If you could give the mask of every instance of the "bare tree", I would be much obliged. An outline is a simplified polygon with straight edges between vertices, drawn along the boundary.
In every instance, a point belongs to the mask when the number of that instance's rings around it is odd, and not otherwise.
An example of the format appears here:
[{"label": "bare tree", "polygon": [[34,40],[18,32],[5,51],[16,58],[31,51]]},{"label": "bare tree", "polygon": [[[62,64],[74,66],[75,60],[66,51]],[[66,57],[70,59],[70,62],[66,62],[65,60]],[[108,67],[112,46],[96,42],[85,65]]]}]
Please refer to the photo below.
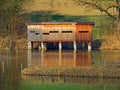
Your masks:
[{"label": "bare tree", "polygon": [[[78,5],[83,5],[87,7],[91,7],[92,8],[101,11],[99,12],[104,12],[104,13],[112,18],[117,28],[120,28],[120,0],[113,0],[109,1],[101,0],[72,0]],[[111,9],[114,9],[116,13],[112,14],[114,13],[111,13]],[[110,2],[112,3],[109,3]]]},{"label": "bare tree", "polygon": [[17,30],[16,31],[16,27],[20,21],[19,20],[20,16],[21,18],[21,14],[20,14],[24,9],[23,5],[25,5],[25,4],[30,2],[33,0],[8,0],[5,4],[5,8],[4,6],[6,13],[6,17],[7,15],[6,20],[6,21],[8,25],[6,26],[8,26],[8,30],[10,35],[10,42],[9,46],[11,49],[12,45],[12,42],[14,42],[14,37],[15,39],[14,34],[16,34]]}]

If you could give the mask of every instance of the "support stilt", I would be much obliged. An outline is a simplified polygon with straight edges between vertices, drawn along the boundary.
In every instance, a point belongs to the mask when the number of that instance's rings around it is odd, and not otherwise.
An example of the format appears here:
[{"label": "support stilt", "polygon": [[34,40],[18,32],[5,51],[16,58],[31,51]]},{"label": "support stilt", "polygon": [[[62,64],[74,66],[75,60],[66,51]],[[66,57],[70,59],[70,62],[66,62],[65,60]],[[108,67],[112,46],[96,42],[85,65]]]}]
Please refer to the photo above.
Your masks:
[{"label": "support stilt", "polygon": [[41,49],[44,50],[44,45],[42,41],[41,44]]},{"label": "support stilt", "polygon": [[59,50],[62,50],[62,45],[60,41],[59,44]]},{"label": "support stilt", "polygon": [[32,49],[32,45],[31,41],[28,41],[28,50],[31,50]]},{"label": "support stilt", "polygon": [[74,46],[74,51],[78,50],[77,49],[76,45],[76,41],[73,42]]},{"label": "support stilt", "polygon": [[38,42],[38,47],[40,51],[42,49],[40,43],[41,42]]},{"label": "support stilt", "polygon": [[91,42],[88,42],[88,51],[91,51]]}]

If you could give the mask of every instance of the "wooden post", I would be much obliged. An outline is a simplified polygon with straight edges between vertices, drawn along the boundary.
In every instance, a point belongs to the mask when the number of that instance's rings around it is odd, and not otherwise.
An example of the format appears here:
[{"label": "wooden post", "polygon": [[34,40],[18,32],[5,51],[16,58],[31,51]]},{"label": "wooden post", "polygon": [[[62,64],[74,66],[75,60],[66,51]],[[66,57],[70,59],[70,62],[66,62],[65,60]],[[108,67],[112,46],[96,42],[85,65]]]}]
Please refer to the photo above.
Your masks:
[{"label": "wooden post", "polygon": [[31,41],[28,41],[28,50],[31,50],[32,49],[32,45]]},{"label": "wooden post", "polygon": [[60,41],[59,44],[59,50],[62,50],[62,45]]},{"label": "wooden post", "polygon": [[91,51],[91,42],[89,40],[88,45],[88,51]]},{"label": "wooden post", "polygon": [[42,41],[41,44],[41,49],[44,50],[44,45]]},{"label": "wooden post", "polygon": [[42,49],[40,43],[41,42],[38,42],[38,47],[40,51]]},{"label": "wooden post", "polygon": [[82,50],[86,49],[85,48],[85,42],[82,42]]},{"label": "wooden post", "polygon": [[76,41],[73,42],[74,50],[75,52],[77,49],[76,45]]}]

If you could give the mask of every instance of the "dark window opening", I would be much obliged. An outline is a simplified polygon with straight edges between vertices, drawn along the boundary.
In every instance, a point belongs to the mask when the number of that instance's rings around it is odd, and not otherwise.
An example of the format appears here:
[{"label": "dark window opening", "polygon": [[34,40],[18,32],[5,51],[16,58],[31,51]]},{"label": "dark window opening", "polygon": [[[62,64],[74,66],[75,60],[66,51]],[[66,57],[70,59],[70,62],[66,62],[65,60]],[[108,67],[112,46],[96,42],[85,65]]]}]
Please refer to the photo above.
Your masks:
[{"label": "dark window opening", "polygon": [[62,31],[62,33],[72,33],[72,31]]},{"label": "dark window opening", "polygon": [[35,31],[30,31],[30,33],[35,33]]},{"label": "dark window opening", "polygon": [[35,33],[35,35],[39,35],[39,33]]},{"label": "dark window opening", "polygon": [[43,35],[49,35],[49,33],[43,33]]},{"label": "dark window opening", "polygon": [[51,33],[59,33],[59,31],[48,31]]},{"label": "dark window opening", "polygon": [[79,31],[79,33],[88,33],[90,31]]}]

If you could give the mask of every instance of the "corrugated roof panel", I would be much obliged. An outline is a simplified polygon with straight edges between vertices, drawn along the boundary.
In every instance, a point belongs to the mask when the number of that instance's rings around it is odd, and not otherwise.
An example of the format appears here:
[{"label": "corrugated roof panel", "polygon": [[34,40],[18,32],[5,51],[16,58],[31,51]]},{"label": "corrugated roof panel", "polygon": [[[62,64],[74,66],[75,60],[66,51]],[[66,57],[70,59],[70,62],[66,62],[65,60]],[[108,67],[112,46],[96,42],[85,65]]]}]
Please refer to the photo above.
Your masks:
[{"label": "corrugated roof panel", "polygon": [[28,22],[30,23],[25,23],[25,25],[34,25],[47,24],[86,24],[95,25],[95,23],[93,22]]}]

